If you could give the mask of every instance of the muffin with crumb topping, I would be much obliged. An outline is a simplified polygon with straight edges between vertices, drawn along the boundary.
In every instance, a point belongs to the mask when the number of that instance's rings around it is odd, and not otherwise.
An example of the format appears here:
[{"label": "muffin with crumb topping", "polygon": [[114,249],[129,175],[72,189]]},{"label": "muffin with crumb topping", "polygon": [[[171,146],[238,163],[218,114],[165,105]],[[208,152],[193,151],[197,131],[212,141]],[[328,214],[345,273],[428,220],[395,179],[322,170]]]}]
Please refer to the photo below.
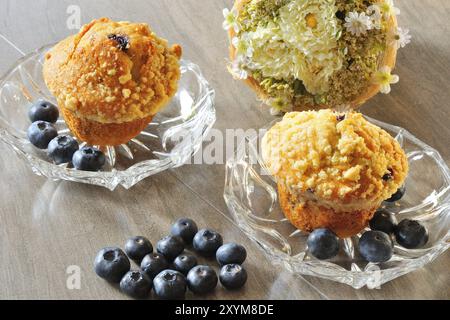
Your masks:
[{"label": "muffin with crumb topping", "polygon": [[277,180],[280,204],[285,215],[297,228],[308,232],[318,228],[329,228],[342,238],[357,234],[367,226],[369,221],[384,200],[390,198],[404,183],[408,170],[407,157],[397,141],[385,131],[365,120],[360,113],[352,112],[342,114],[329,110],[295,112],[287,113],[284,118],[268,131],[262,141],[262,155],[269,171]]},{"label": "muffin with crumb topping", "polygon": [[82,27],[79,33],[62,41],[49,51],[44,62],[44,79],[50,91],[56,98],[67,124],[77,138],[92,145],[109,146],[119,145],[127,142],[139,134],[151,121],[154,116],[166,105],[176,92],[180,73],[179,61],[182,51],[179,45],[169,47],[167,41],[156,36],[145,23],[115,22],[105,17],[94,21]]},{"label": "muffin with crumb topping", "polygon": [[407,31],[397,27],[397,15],[399,11],[390,0],[236,0],[231,10],[224,9],[225,22],[223,27],[228,30],[230,42],[230,60],[229,70],[235,78],[242,80],[255,91],[260,99],[276,111],[288,112],[337,107],[349,109],[358,107],[379,92],[389,93],[390,85],[398,81],[398,77],[390,73],[395,66],[397,49],[410,41]]}]

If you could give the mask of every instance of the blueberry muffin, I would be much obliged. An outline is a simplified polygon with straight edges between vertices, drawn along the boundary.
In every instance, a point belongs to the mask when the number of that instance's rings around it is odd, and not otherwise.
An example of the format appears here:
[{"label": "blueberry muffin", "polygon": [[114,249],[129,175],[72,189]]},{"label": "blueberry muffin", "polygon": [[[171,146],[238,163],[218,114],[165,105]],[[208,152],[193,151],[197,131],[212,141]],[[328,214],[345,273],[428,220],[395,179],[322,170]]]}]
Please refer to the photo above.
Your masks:
[{"label": "blueberry muffin", "polygon": [[384,200],[390,198],[404,183],[408,170],[407,157],[397,141],[385,131],[365,120],[360,113],[350,112],[341,114],[330,110],[295,112],[287,113],[282,120],[275,125],[267,132],[262,141],[262,155],[269,172],[275,177],[278,185],[279,199],[284,214],[297,228],[309,232],[318,228],[329,228],[341,237],[348,237],[357,234],[367,226],[369,221]]},{"label": "blueberry muffin", "polygon": [[182,51],[179,45],[169,47],[166,41],[156,36],[145,23],[115,22],[107,18],[93,21],[82,27],[79,33],[62,41],[49,51],[44,62],[44,79],[51,93],[56,97],[61,111],[69,127],[77,138],[92,145],[111,146],[123,144],[139,134],[151,121],[155,114],[163,108],[176,93],[180,72],[179,62]]},{"label": "blueberry muffin", "polygon": [[225,19],[224,28],[228,30],[230,42],[230,61],[229,70],[235,78],[242,80],[255,91],[261,100],[276,110],[286,112],[339,107],[343,109],[356,108],[379,92],[389,93],[391,84],[398,82],[398,76],[390,74],[396,62],[397,49],[410,41],[407,31],[397,27],[396,15],[399,11],[390,0],[236,0],[232,11],[224,10]]}]

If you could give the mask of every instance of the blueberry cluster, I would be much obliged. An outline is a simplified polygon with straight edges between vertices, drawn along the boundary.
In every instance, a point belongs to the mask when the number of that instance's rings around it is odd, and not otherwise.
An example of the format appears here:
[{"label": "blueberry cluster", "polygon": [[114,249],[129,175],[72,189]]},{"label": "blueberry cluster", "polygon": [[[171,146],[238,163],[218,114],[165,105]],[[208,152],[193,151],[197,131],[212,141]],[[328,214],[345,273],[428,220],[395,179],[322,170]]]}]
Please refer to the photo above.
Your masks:
[{"label": "blueberry cluster", "polygon": [[[120,283],[121,291],[134,298],[140,299],[149,297],[152,288],[157,298],[169,300],[184,299],[187,289],[196,294],[204,295],[213,291],[219,282],[227,289],[231,290],[238,289],[244,286],[247,280],[247,272],[242,266],[247,256],[246,249],[241,245],[234,243],[223,244],[223,238],[218,232],[208,229],[198,230],[197,224],[193,220],[186,218],[180,218],[171,228],[171,234],[156,243],[156,253],[152,244],[147,238],[139,236],[128,239],[125,245],[125,252],[119,248],[113,247],[103,248],[97,255],[94,262],[95,273],[102,278],[113,283]],[[196,255],[184,250],[191,247],[195,254],[204,257],[215,257],[220,266],[219,277],[211,266],[199,265]],[[130,270],[131,264],[129,259],[133,260],[136,264],[140,266],[139,270]]]},{"label": "blueberry cluster", "polygon": [[68,135],[58,135],[55,124],[59,117],[59,110],[55,105],[47,101],[40,99],[31,106],[28,115],[32,123],[27,132],[28,139],[34,146],[40,149],[47,149],[48,156],[58,165],[71,162],[76,169],[87,171],[98,171],[104,166],[106,159],[103,153],[99,149],[91,147],[84,147],[80,149],[77,141],[72,137]]},{"label": "blueberry cluster", "polygon": [[[398,225],[394,215],[385,209],[379,209],[375,214],[369,224],[371,230],[364,232],[359,240],[358,246],[359,252],[363,259],[369,262],[378,263],[385,262],[391,259],[393,252],[394,243],[392,237],[401,246],[408,249],[414,249],[422,247],[427,243],[429,238],[427,228],[417,221],[408,219],[402,220]],[[316,229],[309,236],[307,242],[309,253],[318,259],[330,259],[336,256],[339,251],[339,239],[333,232],[327,229]],[[403,196],[406,188],[402,187],[386,202],[394,202],[400,200]]]}]

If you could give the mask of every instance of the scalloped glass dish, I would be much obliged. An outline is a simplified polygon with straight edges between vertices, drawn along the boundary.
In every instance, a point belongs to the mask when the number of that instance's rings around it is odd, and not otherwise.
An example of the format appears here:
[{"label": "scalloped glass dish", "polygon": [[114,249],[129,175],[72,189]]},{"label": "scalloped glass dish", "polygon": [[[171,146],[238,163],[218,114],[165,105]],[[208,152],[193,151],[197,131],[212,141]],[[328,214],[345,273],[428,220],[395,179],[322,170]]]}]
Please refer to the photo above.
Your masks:
[{"label": "scalloped glass dish", "polygon": [[[108,147],[104,150],[107,157],[107,164],[101,172],[78,171],[67,165],[54,165],[44,151],[34,148],[27,139],[26,130],[30,124],[27,114],[30,104],[39,98],[43,98],[57,104],[47,88],[42,77],[42,65],[45,54],[53,45],[48,45],[20,59],[0,81],[0,139],[6,143],[22,158],[27,162],[35,173],[56,180],[60,179],[102,186],[112,190],[121,185],[128,189],[143,179],[165,170],[183,165],[199,149],[204,138],[212,127],[216,119],[214,104],[215,93],[203,76],[198,66],[186,60],[181,60],[181,70],[182,74],[177,93],[168,106],[157,115],[149,126],[137,137],[126,144],[116,147]],[[64,120],[60,118],[56,125],[60,134],[69,132]]]},{"label": "scalloped glass dish", "polygon": [[429,229],[430,239],[424,248],[411,250],[395,245],[394,255],[390,261],[381,264],[367,263],[360,256],[357,249],[359,236],[341,240],[341,249],[337,257],[326,261],[317,260],[308,253],[306,242],[308,234],[293,227],[283,214],[278,203],[275,180],[268,174],[259,155],[260,141],[264,134],[264,129],[259,134],[248,137],[237,150],[236,157],[227,163],[224,197],[232,216],[243,231],[260,246],[273,262],[284,266],[293,273],[314,276],[344,283],[358,289],[366,286],[372,289],[423,266],[432,261],[450,247],[450,171],[438,152],[421,141],[404,129],[368,118],[373,123],[383,128],[394,136],[407,153],[410,166],[410,172],[406,182],[406,193],[401,200],[393,204],[384,203],[383,206],[394,214],[399,221],[406,218],[412,218],[420,221]]}]

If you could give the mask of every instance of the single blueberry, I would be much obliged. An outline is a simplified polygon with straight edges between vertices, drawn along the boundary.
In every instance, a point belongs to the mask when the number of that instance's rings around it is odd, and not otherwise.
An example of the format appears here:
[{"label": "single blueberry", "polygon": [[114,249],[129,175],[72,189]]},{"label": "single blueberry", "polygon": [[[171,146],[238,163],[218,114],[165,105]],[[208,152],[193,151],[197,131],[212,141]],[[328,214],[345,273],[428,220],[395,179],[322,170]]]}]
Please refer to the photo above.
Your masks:
[{"label": "single blueberry", "polygon": [[384,262],[388,261],[392,257],[393,253],[393,244],[391,239],[389,235],[383,232],[379,231],[366,231],[361,237],[358,245],[360,254],[366,261],[375,263]]},{"label": "single blueberry", "polygon": [[68,135],[62,135],[57,137],[50,141],[47,152],[49,156],[55,163],[59,165],[59,164],[71,162],[74,154],[79,148],[78,142],[72,137]]},{"label": "single blueberry", "polygon": [[168,300],[177,300],[184,299],[187,287],[187,284],[185,276],[179,272],[174,270],[164,270],[156,276],[153,281],[154,291],[157,297],[161,299]]},{"label": "single blueberry", "polygon": [[124,275],[130,270],[130,262],[128,258],[124,252],[119,248],[113,247],[109,247],[103,249],[99,251],[95,259],[94,263],[94,267],[96,274],[107,281],[115,283],[119,283]]},{"label": "single blueberry", "polygon": [[158,253],[151,253],[146,256],[143,259],[140,266],[142,271],[143,271],[152,279],[154,279],[160,272],[169,268],[169,264],[164,256]]},{"label": "single blueberry", "polygon": [[106,159],[104,153],[98,149],[93,147],[84,147],[74,153],[73,157],[72,162],[74,166],[77,170],[90,171],[98,171],[106,164]]},{"label": "single blueberry", "polygon": [[127,51],[130,47],[130,40],[128,36],[124,35],[109,34],[108,37],[111,41],[112,40],[116,42],[116,47],[122,51]]},{"label": "single blueberry", "polygon": [[128,256],[133,260],[140,264],[143,258],[147,255],[153,252],[153,247],[150,241],[146,238],[142,236],[138,236],[130,238],[126,242],[125,247],[125,251]]},{"label": "single blueberry", "polygon": [[58,120],[59,116],[59,111],[57,107],[53,104],[49,102],[42,99],[40,99],[34,103],[29,110],[28,115],[31,122],[41,121],[45,121],[50,123],[54,123]]},{"label": "single blueberry", "polygon": [[235,264],[229,264],[222,267],[220,271],[219,278],[221,283],[226,289],[233,290],[238,289],[244,286],[247,280],[247,273],[245,269],[241,265]]},{"label": "single blueberry", "polygon": [[216,255],[217,260],[220,265],[233,264],[241,264],[246,260],[247,254],[246,249],[241,245],[234,243],[228,243],[223,245],[217,250]]},{"label": "single blueberry", "polygon": [[397,222],[393,214],[392,214],[388,211],[384,209],[381,209],[376,212],[374,216],[369,223],[370,228],[375,231],[380,231],[384,232],[388,234],[393,234],[395,230]]},{"label": "single blueberry", "polygon": [[401,187],[388,199],[384,201],[389,202],[395,202],[400,200],[404,195],[406,191],[405,185]]},{"label": "single blueberry", "polygon": [[171,262],[179,255],[184,251],[185,247],[183,240],[179,237],[175,236],[167,236],[159,241],[157,244],[157,252],[165,256],[166,259]]},{"label": "single blueberry", "polygon": [[311,254],[318,259],[322,260],[329,259],[334,257],[338,254],[339,250],[339,240],[337,236],[331,231],[324,228],[314,230],[308,237],[307,242],[308,249]]},{"label": "single blueberry", "polygon": [[173,266],[175,270],[180,272],[185,275],[187,275],[190,270],[198,264],[197,260],[195,256],[191,254],[185,253],[180,255],[174,260],[173,265]]},{"label": "single blueberry", "polygon": [[206,294],[212,292],[216,287],[218,282],[218,278],[216,272],[210,266],[199,265],[190,270],[187,276],[187,281],[189,289],[196,294]]},{"label": "single blueberry", "polygon": [[49,145],[50,141],[57,137],[58,134],[56,129],[51,123],[43,121],[36,121],[31,124],[27,131],[27,135],[30,142],[36,147],[40,149],[47,149],[48,145]]},{"label": "single blueberry", "polygon": [[134,298],[139,299],[143,299],[148,297],[152,288],[152,282],[150,278],[142,271],[129,271],[122,279],[120,282],[120,288],[122,292]]},{"label": "single blueberry", "polygon": [[400,222],[397,227],[395,232],[395,236],[398,244],[405,248],[409,249],[413,249],[423,247],[427,243],[429,238],[428,231],[425,226],[424,226],[417,221],[413,220],[405,219]]},{"label": "single blueberry", "polygon": [[198,231],[198,228],[195,222],[191,219],[186,218],[182,218],[178,220],[177,220],[173,226],[171,228],[171,233],[172,235],[181,237],[183,240],[187,245],[192,244],[193,239],[195,235]]},{"label": "single blueberry", "polygon": [[218,232],[211,230],[205,229],[201,229],[203,230],[198,231],[193,240],[193,247],[196,252],[203,256],[207,257],[211,257],[215,255],[219,247],[222,246],[223,242],[222,236]]}]

